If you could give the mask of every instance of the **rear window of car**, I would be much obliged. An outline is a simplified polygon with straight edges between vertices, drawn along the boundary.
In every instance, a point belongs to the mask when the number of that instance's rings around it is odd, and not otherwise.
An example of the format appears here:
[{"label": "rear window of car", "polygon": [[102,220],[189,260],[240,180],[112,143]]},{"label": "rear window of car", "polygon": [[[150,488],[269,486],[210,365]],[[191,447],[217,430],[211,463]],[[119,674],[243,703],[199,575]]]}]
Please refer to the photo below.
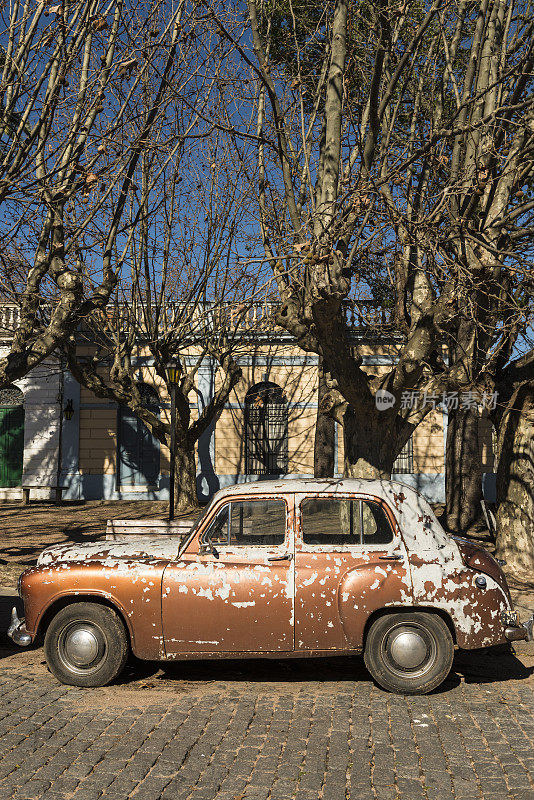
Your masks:
[{"label": "rear window of car", "polygon": [[393,532],[383,507],[376,502],[357,499],[327,498],[305,498],[300,505],[303,541],[307,544],[314,545],[376,545],[387,544],[393,540]]}]

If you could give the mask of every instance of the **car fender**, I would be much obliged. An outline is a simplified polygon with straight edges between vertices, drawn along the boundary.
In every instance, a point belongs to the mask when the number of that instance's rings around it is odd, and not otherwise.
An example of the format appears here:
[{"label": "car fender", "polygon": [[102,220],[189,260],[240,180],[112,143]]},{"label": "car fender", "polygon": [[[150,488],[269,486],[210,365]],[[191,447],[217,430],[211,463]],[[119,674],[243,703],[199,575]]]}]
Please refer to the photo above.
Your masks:
[{"label": "car fender", "polygon": [[410,574],[405,561],[390,561],[371,555],[368,561],[353,568],[343,576],[338,589],[338,605],[340,618],[345,636],[351,648],[362,649],[366,624],[371,614],[381,608],[411,606],[413,602]]},{"label": "car fender", "polygon": [[436,561],[428,561],[420,557],[412,556],[411,563],[414,603],[418,605],[442,610],[449,615],[453,622],[458,646],[465,649],[474,649],[505,643],[503,615],[513,610],[505,587],[488,574],[484,574],[484,585],[478,586],[475,579],[480,576],[480,572],[466,567],[461,563],[440,563]]},{"label": "car fender", "polygon": [[66,564],[31,568],[22,574],[20,586],[24,604],[26,628],[32,636],[36,635],[49,610],[58,604],[65,605],[65,601],[80,602],[87,599],[102,600],[115,608],[127,625],[133,652],[137,657],[145,659],[157,659],[162,657],[163,649],[161,618],[161,580],[164,564],[157,570],[150,564],[144,571],[139,565],[134,576],[133,572],[126,581],[125,570],[104,570],[98,562],[87,564],[70,562]]}]

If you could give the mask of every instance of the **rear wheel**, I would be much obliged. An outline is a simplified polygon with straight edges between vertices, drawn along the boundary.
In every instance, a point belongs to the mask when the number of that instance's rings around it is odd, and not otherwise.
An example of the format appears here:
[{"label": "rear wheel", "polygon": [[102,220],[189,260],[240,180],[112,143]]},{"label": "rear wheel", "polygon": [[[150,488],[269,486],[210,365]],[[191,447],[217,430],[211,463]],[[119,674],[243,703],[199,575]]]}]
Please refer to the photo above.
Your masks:
[{"label": "rear wheel", "polygon": [[443,619],[437,615],[421,612],[389,614],[378,618],[372,625],[368,633],[364,653],[365,665],[378,684],[386,690],[401,694],[424,694],[436,688],[445,680],[451,669],[454,653],[454,644],[449,628]]},{"label": "rear wheel", "polygon": [[52,620],[46,632],[44,644],[45,657],[50,671],[62,683],[84,687],[96,687],[106,685],[119,675],[123,668],[129,651],[128,639],[123,623],[113,609],[94,603],[73,603],[59,611]]}]

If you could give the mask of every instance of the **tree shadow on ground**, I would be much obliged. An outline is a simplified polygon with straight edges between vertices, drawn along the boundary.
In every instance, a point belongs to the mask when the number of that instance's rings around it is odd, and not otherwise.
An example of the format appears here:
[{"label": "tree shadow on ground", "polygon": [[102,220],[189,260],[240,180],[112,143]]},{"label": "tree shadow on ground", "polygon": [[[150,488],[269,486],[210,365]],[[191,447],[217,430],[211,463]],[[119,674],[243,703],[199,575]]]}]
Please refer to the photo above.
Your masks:
[{"label": "tree shadow on ground", "polygon": [[23,604],[21,599],[15,596],[0,596],[0,660],[21,651],[22,648],[18,646],[7,636],[7,632],[11,619],[12,608],[16,606],[19,617],[23,614]]},{"label": "tree shadow on ground", "polygon": [[458,650],[455,656],[453,670],[462,676],[466,683],[492,683],[497,681],[518,680],[524,680],[534,673],[534,667],[526,667],[516,655],[511,645],[500,645],[493,647],[469,651],[465,650]]},{"label": "tree shadow on ground", "polygon": [[155,519],[164,518],[167,512],[167,504],[162,502],[146,501],[91,501],[78,504],[55,505],[45,502],[36,502],[28,506],[4,503],[0,504],[0,552],[4,562],[15,561],[25,567],[34,564],[40,552],[47,547],[56,544],[70,542],[80,544],[95,541],[105,536],[107,520],[111,518],[130,519],[151,518]]},{"label": "tree shadow on ground", "polygon": [[[239,659],[179,661],[161,663],[140,661],[134,657],[130,659],[118,681],[121,685],[133,687],[138,681],[144,682],[143,688],[156,688],[164,682],[175,682],[177,687],[184,682],[191,684],[218,682],[233,683],[237,686],[247,683],[290,684],[301,682],[320,683],[335,682],[350,683],[370,680],[370,676],[365,667],[362,658],[358,656],[335,656],[323,658],[281,659]],[[480,684],[524,680],[534,673],[534,668],[525,666],[508,646],[471,651],[457,651],[451,672],[446,681],[431,694],[445,694],[462,682]]]}]

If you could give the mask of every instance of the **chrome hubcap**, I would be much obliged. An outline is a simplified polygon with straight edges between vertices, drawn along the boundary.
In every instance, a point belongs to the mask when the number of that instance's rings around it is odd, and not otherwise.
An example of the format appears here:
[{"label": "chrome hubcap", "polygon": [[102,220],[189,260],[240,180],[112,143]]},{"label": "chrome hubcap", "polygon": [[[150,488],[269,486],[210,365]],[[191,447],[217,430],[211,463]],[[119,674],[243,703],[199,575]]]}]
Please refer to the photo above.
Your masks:
[{"label": "chrome hubcap", "polygon": [[425,627],[416,623],[409,623],[403,622],[391,628],[385,635],[382,641],[381,648],[383,660],[391,671],[401,677],[419,677],[427,673],[433,666],[437,657],[437,644],[431,632]]},{"label": "chrome hubcap", "polygon": [[78,628],[71,632],[67,638],[65,644],[65,650],[66,654],[72,662],[78,666],[86,666],[92,663],[98,654],[98,641],[93,631],[87,628]]},{"label": "chrome hubcap", "polygon": [[60,657],[64,664],[71,672],[84,673],[95,670],[101,664],[105,651],[105,638],[100,628],[89,622],[76,622],[67,626],[62,632],[59,638],[58,649]]},{"label": "chrome hubcap", "polygon": [[399,631],[393,636],[389,646],[390,653],[395,662],[401,667],[408,669],[413,669],[419,666],[424,660],[427,654],[427,647],[425,642],[421,636],[416,632],[408,631]]}]

